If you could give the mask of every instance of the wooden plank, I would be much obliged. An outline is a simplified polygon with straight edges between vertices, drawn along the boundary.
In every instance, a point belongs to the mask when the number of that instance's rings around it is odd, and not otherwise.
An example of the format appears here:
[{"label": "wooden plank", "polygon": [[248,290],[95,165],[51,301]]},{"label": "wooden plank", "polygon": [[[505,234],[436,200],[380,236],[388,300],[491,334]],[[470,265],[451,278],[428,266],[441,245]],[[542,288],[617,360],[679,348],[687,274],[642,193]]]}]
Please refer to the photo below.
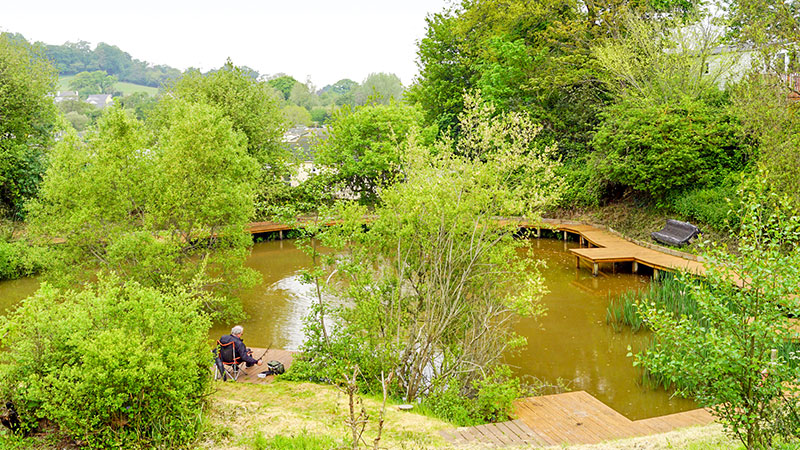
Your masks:
[{"label": "wooden plank", "polygon": [[530,440],[537,445],[546,446],[554,445],[557,443],[555,441],[550,439],[546,436],[532,429],[525,424],[525,422],[519,419],[516,419],[508,423],[510,427],[516,427],[520,433],[528,436]]},{"label": "wooden plank", "polygon": [[494,424],[498,429],[506,438],[511,444],[528,443],[527,437],[520,435],[517,431],[513,429],[509,426],[509,422],[501,422]]},{"label": "wooden plank", "polygon": [[492,423],[485,425],[485,429],[499,441],[503,446],[512,444],[513,440],[507,436],[498,428],[497,424]]}]

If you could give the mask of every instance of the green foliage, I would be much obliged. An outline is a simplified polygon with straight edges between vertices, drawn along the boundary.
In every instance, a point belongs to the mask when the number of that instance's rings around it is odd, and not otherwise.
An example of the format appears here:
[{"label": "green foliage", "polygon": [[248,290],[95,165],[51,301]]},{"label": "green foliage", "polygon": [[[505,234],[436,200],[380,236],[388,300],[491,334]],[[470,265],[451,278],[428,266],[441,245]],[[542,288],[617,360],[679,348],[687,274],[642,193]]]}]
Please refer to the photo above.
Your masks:
[{"label": "green foliage", "polygon": [[254,441],[252,447],[258,450],[328,450],[337,446],[337,441],[331,437],[325,436],[316,436],[306,432],[303,432],[297,435],[291,436],[276,435],[268,439],[259,434]]},{"label": "green foliage", "polygon": [[684,276],[680,279],[688,288],[703,322],[684,315],[677,318],[673,312],[648,302],[638,309],[649,328],[653,330],[655,341],[651,349],[637,356],[636,361],[650,373],[658,375],[665,384],[679,385],[679,393],[692,397],[719,417],[726,429],[750,449],[768,447],[776,436],[800,437],[796,426],[800,402],[795,384],[800,374],[795,354],[789,359],[772,351],[781,347],[790,332],[787,314],[800,315],[800,306],[796,300],[800,290],[800,220],[786,200],[768,192],[763,177],[741,192],[742,202],[737,214],[741,221],[735,231],[739,239],[739,255],[734,255],[719,246],[708,246],[704,254],[705,277],[700,281]]},{"label": "green foliage", "polygon": [[84,41],[68,42],[62,45],[44,45],[46,55],[53,63],[61,75],[68,75],[86,72],[101,71],[116,77],[120,80],[140,85],[157,87],[180,76],[180,70],[164,65],[156,65],[135,59],[115,46],[100,42],[93,51],[88,42]]},{"label": "green foliage", "polygon": [[697,303],[690,294],[687,286],[680,280],[667,273],[658,280],[651,283],[647,289],[628,291],[610,299],[605,321],[619,331],[621,324],[630,327],[634,333],[646,329],[646,323],[638,312],[639,305],[645,304],[654,305],[660,310],[670,313],[676,318],[687,317],[701,323],[703,319],[699,312]]},{"label": "green foliage", "polygon": [[204,306],[209,311],[236,315],[238,306],[221,298],[231,296],[256,281],[253,271],[242,268],[251,242],[245,227],[253,213],[257,164],[247,153],[245,136],[233,130],[231,121],[220,111],[212,106],[173,99],[161,112],[165,126],[150,133],[135,119],[117,107],[111,108],[83,141],[69,133],[54,148],[39,198],[30,204],[30,233],[48,243],[55,239],[65,239],[57,248],[57,258],[48,277],[62,285],[93,278],[98,265],[123,277],[153,287],[166,288],[191,282],[204,282],[208,293]]},{"label": "green foliage", "polygon": [[288,104],[281,109],[281,110],[285,123],[289,124],[292,126],[310,126],[312,122],[312,117],[308,110],[301,106]]},{"label": "green foliage", "polygon": [[0,241],[0,280],[5,280],[16,279],[37,274],[47,267],[49,256],[47,248],[36,246],[24,241],[16,241],[10,242]]},{"label": "green foliage", "polygon": [[317,163],[335,169],[335,175],[345,188],[361,196],[362,201],[369,203],[375,202],[378,189],[391,183],[400,170],[403,157],[403,143],[411,130],[421,125],[422,117],[420,111],[414,107],[401,103],[392,102],[388,104],[370,104],[354,108],[344,106],[335,112],[329,124],[329,136],[319,148]]},{"label": "green foliage", "polygon": [[605,193],[603,189],[603,185],[602,181],[598,179],[596,169],[591,162],[591,155],[581,156],[564,160],[564,164],[557,169],[557,173],[565,180],[565,188],[558,205],[564,208],[595,207],[600,205]]},{"label": "green foliage", "polygon": [[800,104],[789,99],[785,85],[774,78],[764,76],[759,73],[747,77],[731,89],[732,104],[730,108],[731,112],[743,125],[743,133],[753,141],[754,155],[758,165],[762,170],[759,176],[765,176],[775,191],[788,196],[796,208],[800,208],[800,132]]},{"label": "green foliage", "polygon": [[[523,114],[498,114],[491,104],[471,96],[464,100],[469,107],[461,117],[462,138],[456,143],[446,139],[428,147],[413,133],[409,136],[402,167],[403,181],[381,189],[369,226],[364,227],[365,207],[353,204],[341,205],[332,213],[322,213],[323,217],[335,215],[340,221],[317,235],[324,246],[343,250],[326,259],[308,279],[331,281],[323,285],[345,300],[337,307],[321,300],[308,320],[311,324],[304,347],[304,374],[332,379],[341,368],[358,365],[366,387],[374,390],[381,373],[395,373],[394,395],[410,400],[439,395],[447,405],[457,397],[474,399],[476,416],[501,417],[517,384],[502,372],[495,372],[505,351],[523,343],[512,331],[512,323],[518,315],[537,316],[543,312],[538,300],[545,291],[535,261],[525,256],[525,242],[513,239],[515,226],[498,222],[495,218],[510,215],[535,216],[558,197],[562,183],[555,173],[554,148],[532,145],[538,128]],[[440,412],[456,407],[443,406]]]},{"label": "green foliage", "polygon": [[272,95],[272,91],[266,84],[260,83],[251,78],[245,70],[232,64],[230,60],[217,71],[205,74],[195,71],[188,71],[167,90],[162,102],[169,111],[169,99],[173,97],[186,101],[204,103],[219,109],[230,122],[234,130],[243,134],[246,138],[245,144],[249,155],[257,161],[261,167],[268,167],[279,174],[287,155],[281,144],[284,125],[277,101]]},{"label": "green foliage", "polygon": [[38,419],[46,419],[57,425],[58,430],[89,448],[177,448],[192,442],[196,436],[209,387],[207,333],[210,324],[207,318],[200,315],[195,297],[179,290],[166,293],[102,275],[98,284],[83,292],[61,291],[45,283],[34,296],[23,301],[13,313],[2,319],[2,345],[5,349],[0,366],[0,395],[4,400],[13,401],[26,427],[35,428]]},{"label": "green foliage", "polygon": [[602,178],[610,182],[648,193],[655,198],[663,200],[671,191],[711,184],[724,178],[728,172],[742,169],[746,160],[747,148],[741,137],[740,123],[722,110],[701,100],[684,97],[674,103],[658,104],[645,100],[625,98],[602,113],[604,120],[593,139],[593,144],[598,153],[597,168]]},{"label": "green foliage", "polygon": [[50,96],[54,88],[56,77],[55,69],[44,57],[39,47],[31,45],[23,39],[15,39],[7,33],[0,33],[0,122],[0,215],[8,217],[21,215],[23,203],[36,195],[44,168],[46,151],[52,142],[52,134],[57,127],[57,110]]},{"label": "green foliage", "polygon": [[140,120],[146,120],[151,112],[156,106],[158,102],[158,99],[143,92],[136,92],[129,95],[127,95],[118,99],[124,109],[128,109],[133,111],[136,118]]},{"label": "green foliage", "polygon": [[737,189],[727,182],[715,187],[695,189],[681,193],[673,198],[671,208],[688,219],[701,222],[719,230],[725,230],[730,225],[731,221],[736,222],[737,218],[730,215],[730,209],[737,210]]},{"label": "green foliage", "polygon": [[300,83],[292,77],[287,75],[283,75],[272,79],[267,82],[268,85],[275,89],[282,94],[284,100],[288,100],[295,85]]},{"label": "green foliage", "polygon": [[69,82],[70,89],[77,91],[83,97],[94,94],[109,93],[113,92],[114,85],[117,81],[116,77],[109,75],[104,70],[98,70],[91,72],[81,72],[75,75]]},{"label": "green foliage", "polygon": [[362,84],[353,88],[353,94],[355,105],[378,104],[382,104],[386,105],[394,102],[398,102],[402,100],[404,88],[398,76],[394,74],[380,72],[369,74]]}]

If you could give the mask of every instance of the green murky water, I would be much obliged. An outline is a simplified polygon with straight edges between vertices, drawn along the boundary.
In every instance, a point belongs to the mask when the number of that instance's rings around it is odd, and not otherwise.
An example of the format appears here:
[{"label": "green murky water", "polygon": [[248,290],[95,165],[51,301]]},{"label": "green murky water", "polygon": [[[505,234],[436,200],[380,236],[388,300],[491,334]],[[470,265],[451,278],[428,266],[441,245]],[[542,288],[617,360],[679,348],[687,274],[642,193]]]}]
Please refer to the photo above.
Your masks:
[{"label": "green murky water", "polygon": [[[629,344],[635,349],[644,345],[647,338],[644,334],[617,333],[604,323],[608,294],[645,286],[650,278],[626,273],[604,273],[594,278],[586,268],[576,269],[575,258],[568,253],[567,248],[574,247],[576,243],[543,239],[532,241],[538,258],[544,260],[547,266],[543,272],[550,293],[543,299],[549,313],[538,321],[523,319],[516,326],[516,332],[528,338],[527,348],[505,358],[520,375],[529,375],[552,384],[561,377],[572,390],[585,390],[624,415],[633,420],[691,409],[695,406],[687,400],[671,399],[664,391],[648,391],[638,384],[640,377],[626,356]],[[244,308],[250,318],[240,324],[245,327],[244,340],[250,346],[296,350],[303,340],[302,320],[313,298],[312,287],[300,281],[299,270],[311,264],[309,258],[297,249],[291,241],[272,241],[255,244],[248,265],[263,274],[263,283],[243,296]],[[34,292],[38,286],[37,279],[24,279],[0,283],[0,313]],[[210,337],[214,339],[229,332],[231,324],[220,324],[211,330]]]}]

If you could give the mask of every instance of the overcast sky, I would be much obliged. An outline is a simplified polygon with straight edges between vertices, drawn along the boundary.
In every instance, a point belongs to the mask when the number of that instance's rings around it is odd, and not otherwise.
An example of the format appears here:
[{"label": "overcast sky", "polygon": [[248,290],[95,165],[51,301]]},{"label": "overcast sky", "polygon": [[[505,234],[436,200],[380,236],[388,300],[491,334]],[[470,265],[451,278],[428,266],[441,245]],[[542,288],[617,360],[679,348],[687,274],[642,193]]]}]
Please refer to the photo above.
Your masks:
[{"label": "overcast sky", "polygon": [[17,1],[3,0],[0,10],[0,30],[21,33],[28,39],[53,44],[82,40],[92,43],[104,42],[117,46],[134,58],[178,68],[197,67],[203,70],[219,67],[229,56],[236,65],[247,65],[263,74],[286,73],[303,82],[309,77],[318,88],[346,77],[361,82],[371,72],[395,72],[407,86],[416,74],[416,41],[424,36],[426,14],[442,11],[450,0],[340,0],[272,1],[146,0],[119,2],[104,0],[21,0]]}]

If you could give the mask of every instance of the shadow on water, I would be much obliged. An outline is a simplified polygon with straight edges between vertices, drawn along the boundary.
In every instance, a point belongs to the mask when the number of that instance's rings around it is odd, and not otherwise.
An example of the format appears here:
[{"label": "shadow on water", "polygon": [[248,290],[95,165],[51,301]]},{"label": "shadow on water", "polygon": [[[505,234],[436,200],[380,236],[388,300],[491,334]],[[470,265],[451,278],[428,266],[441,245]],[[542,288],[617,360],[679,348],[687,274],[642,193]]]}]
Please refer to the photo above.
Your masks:
[{"label": "shadow on water", "polygon": [[[618,333],[605,323],[605,313],[609,295],[647,286],[650,278],[626,273],[606,273],[594,278],[586,267],[575,268],[575,258],[566,250],[578,244],[550,239],[532,240],[534,256],[546,262],[543,272],[549,292],[543,300],[548,310],[547,315],[539,320],[521,319],[516,325],[516,332],[527,338],[528,346],[515,354],[506,356],[506,361],[514,367],[519,375],[529,375],[551,384],[560,378],[566,380],[571,390],[585,390],[632,420],[677,412],[694,408],[691,401],[670,398],[665,391],[649,391],[639,385],[640,376],[626,355],[629,344],[634,350],[644,347],[648,339],[647,334]],[[249,318],[241,323],[245,328],[244,339],[248,346],[296,350],[303,341],[302,320],[315,298],[313,287],[302,283],[299,272],[311,264],[310,258],[297,249],[291,240],[261,242],[255,244],[247,264],[263,274],[263,283],[242,296],[244,309]],[[0,283],[0,313],[34,292],[38,287],[38,280],[31,278]],[[211,341],[229,332],[232,324],[217,324],[209,333]]]}]

